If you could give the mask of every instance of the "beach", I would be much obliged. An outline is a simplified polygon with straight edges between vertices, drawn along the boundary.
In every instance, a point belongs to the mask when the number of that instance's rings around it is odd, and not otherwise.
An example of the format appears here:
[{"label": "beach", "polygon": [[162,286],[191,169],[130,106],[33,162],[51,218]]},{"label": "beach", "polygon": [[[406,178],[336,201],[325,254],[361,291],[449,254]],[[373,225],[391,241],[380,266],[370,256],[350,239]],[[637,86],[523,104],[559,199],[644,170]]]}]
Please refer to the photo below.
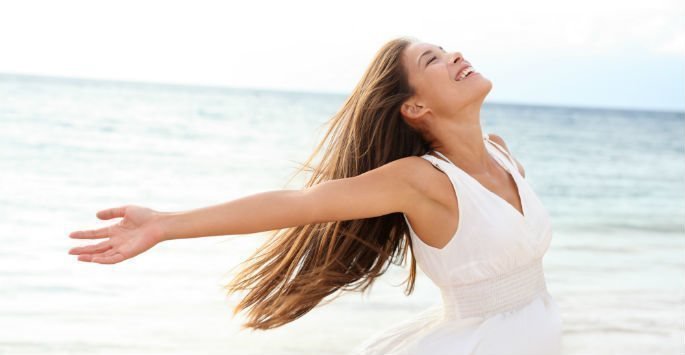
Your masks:
[{"label": "beach", "polygon": [[[283,327],[265,332],[239,332],[240,318],[231,318],[232,305],[222,290],[231,269],[257,249],[269,233],[166,241],[137,257],[112,266],[80,262],[66,251],[91,241],[68,239],[69,232],[113,224],[95,218],[97,210],[133,203],[162,211],[179,211],[219,203],[262,191],[302,187],[303,178],[285,183],[322,137],[325,123],[343,103],[345,95],[118,82],[9,75],[0,75],[0,239],[0,329],[0,354],[131,354],[265,354],[344,354],[371,334],[441,302],[439,291],[420,271],[413,295],[403,295],[408,266],[394,266],[376,282],[368,294],[349,293]],[[685,352],[685,147],[685,113],[493,103],[486,101],[481,116],[485,132],[499,134],[525,168],[526,178],[552,215],[553,238],[544,262],[548,289],[560,306],[564,324],[564,355],[597,354],[679,354]]]}]

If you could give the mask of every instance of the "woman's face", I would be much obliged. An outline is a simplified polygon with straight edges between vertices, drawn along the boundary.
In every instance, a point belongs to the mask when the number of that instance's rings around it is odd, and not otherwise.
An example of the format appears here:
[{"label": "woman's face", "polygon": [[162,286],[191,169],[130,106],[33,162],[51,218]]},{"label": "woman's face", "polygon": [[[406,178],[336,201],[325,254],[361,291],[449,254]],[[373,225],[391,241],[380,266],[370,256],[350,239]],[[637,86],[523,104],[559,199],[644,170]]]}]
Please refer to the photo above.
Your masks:
[{"label": "woman's face", "polygon": [[403,51],[403,64],[408,74],[409,83],[415,89],[416,95],[410,100],[414,105],[419,105],[424,109],[417,112],[424,112],[428,107],[433,115],[449,117],[455,116],[466,110],[479,110],[482,103],[492,87],[492,83],[478,72],[474,63],[473,68],[477,70],[464,78],[458,76],[463,69],[472,65],[458,52],[446,52],[439,46],[426,43],[414,42]]}]

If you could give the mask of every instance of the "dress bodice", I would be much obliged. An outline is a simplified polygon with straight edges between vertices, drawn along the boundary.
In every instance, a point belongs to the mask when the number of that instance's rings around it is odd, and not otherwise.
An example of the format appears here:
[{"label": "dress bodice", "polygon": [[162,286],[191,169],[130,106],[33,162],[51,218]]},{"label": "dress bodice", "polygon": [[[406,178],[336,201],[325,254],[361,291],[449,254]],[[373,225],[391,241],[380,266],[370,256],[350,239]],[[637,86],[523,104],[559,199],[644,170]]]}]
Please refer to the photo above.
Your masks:
[{"label": "dress bodice", "polygon": [[[500,298],[508,298],[489,308],[493,311],[500,309],[506,303],[524,302],[533,296],[510,295],[514,290],[506,284],[515,284],[532,294],[545,287],[541,261],[550,244],[552,235],[550,216],[531,187],[520,173],[514,160],[509,153],[485,134],[483,138],[487,152],[513,177],[520,198],[523,214],[501,197],[490,190],[438,152],[446,161],[429,154],[421,156],[447,175],[453,185],[457,200],[459,213],[458,227],[448,243],[442,248],[433,247],[422,241],[411,226],[411,221],[404,215],[410,230],[413,252],[419,266],[430,279],[441,289],[446,305],[451,306],[455,297],[465,298],[469,293],[474,300],[501,288]],[[473,302],[465,299],[461,303]]]}]

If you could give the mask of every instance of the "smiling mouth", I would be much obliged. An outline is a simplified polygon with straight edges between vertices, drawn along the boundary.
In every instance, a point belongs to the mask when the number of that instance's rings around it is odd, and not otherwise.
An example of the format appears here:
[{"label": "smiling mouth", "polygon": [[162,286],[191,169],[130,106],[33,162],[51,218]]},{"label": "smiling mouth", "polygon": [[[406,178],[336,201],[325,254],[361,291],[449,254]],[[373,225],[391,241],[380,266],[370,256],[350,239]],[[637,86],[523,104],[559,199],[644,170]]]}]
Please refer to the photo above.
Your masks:
[{"label": "smiling mouth", "polygon": [[472,66],[468,66],[458,73],[455,79],[456,81],[460,81],[463,80],[468,77],[472,75],[470,74],[476,73],[474,68]]}]

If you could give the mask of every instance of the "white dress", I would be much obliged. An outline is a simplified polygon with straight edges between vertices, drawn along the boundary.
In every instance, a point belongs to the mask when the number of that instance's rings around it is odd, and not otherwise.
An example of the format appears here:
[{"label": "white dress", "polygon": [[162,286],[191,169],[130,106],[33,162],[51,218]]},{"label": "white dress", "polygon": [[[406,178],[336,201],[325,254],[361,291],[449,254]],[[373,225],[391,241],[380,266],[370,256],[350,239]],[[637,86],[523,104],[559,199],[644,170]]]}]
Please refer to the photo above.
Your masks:
[{"label": "white dress", "polygon": [[550,244],[552,233],[550,216],[530,186],[519,172],[513,159],[505,150],[485,134],[484,138],[486,149],[513,178],[516,183],[523,210],[523,215],[512,205],[452,163],[442,154],[436,151],[445,161],[428,154],[421,156],[449,176],[456,192],[459,210],[459,226],[448,244],[442,248],[431,247],[418,237],[407,218],[413,250],[418,266],[441,289],[442,301],[441,307],[432,307],[400,323],[378,332],[356,347],[350,354],[359,355],[468,355],[561,355],[563,325],[557,303],[547,291],[542,264],[542,259]]}]

